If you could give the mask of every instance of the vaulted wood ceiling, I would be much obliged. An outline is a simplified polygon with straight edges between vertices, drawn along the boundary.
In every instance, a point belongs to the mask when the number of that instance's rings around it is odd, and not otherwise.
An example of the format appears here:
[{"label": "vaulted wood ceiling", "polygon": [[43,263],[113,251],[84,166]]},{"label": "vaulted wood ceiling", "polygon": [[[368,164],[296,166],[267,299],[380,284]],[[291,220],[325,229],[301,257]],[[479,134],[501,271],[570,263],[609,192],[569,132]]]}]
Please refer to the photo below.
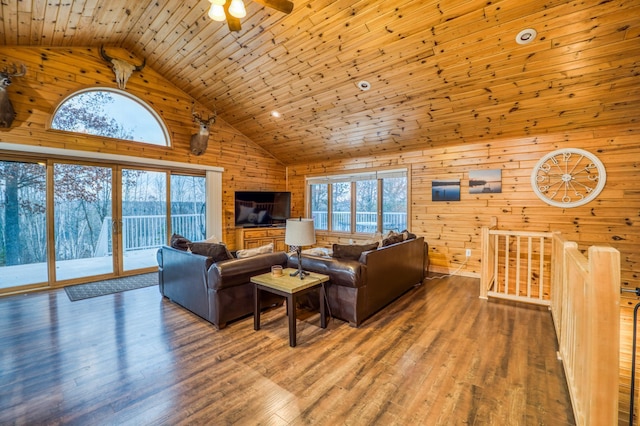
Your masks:
[{"label": "vaulted wood ceiling", "polygon": [[[391,0],[294,0],[294,10],[289,16],[249,0],[245,0],[248,13],[239,32],[230,32],[225,24],[208,19],[209,0],[68,0],[64,1],[6,0],[1,4],[0,41],[9,46],[117,46],[129,50],[198,101],[216,110],[221,117],[286,164],[404,151],[505,137],[518,138],[547,132],[625,124],[640,117],[640,1],[488,0],[395,1]],[[539,34],[530,45],[517,44],[514,37],[525,28],[534,28]],[[356,84],[363,79],[371,83],[371,90],[361,91]],[[279,119],[270,115],[273,109],[283,114]]]}]

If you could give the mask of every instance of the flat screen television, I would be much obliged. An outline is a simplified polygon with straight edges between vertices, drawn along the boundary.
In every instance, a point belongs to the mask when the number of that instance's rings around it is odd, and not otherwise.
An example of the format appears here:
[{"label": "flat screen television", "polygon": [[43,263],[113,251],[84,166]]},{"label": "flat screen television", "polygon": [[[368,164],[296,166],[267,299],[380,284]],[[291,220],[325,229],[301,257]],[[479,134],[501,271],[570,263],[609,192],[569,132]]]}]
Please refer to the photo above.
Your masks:
[{"label": "flat screen television", "polygon": [[284,225],[286,221],[290,216],[291,210],[291,192],[258,191],[236,191],[234,196],[235,200],[235,227],[251,227]]}]

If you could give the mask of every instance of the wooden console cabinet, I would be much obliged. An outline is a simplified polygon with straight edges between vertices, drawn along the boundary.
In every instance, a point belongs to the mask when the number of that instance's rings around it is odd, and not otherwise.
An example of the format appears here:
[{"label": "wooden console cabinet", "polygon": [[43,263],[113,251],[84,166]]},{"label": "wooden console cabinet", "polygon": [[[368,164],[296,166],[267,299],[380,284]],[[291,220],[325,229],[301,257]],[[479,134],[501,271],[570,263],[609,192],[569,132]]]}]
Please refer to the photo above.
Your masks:
[{"label": "wooden console cabinet", "polygon": [[246,249],[259,247],[270,243],[274,243],[274,251],[287,251],[287,247],[285,243],[285,227],[271,227],[269,228],[236,228],[236,242],[238,249]]}]

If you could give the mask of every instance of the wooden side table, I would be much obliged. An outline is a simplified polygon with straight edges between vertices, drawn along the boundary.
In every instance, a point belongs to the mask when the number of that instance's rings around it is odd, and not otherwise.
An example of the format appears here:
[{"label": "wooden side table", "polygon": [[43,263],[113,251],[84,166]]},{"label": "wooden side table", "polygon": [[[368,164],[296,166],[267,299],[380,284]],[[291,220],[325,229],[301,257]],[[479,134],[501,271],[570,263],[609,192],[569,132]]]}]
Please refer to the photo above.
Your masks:
[{"label": "wooden side table", "polygon": [[[261,291],[267,291],[285,297],[287,306],[289,329],[289,343],[292,348],[296,346],[296,297],[319,287],[323,287],[323,283],[329,281],[329,276],[315,273],[311,273],[302,279],[298,276],[289,276],[297,269],[289,268],[285,268],[282,276],[274,276],[270,272],[260,275],[251,278],[251,282],[255,284],[254,297],[254,330],[260,330],[260,295]],[[326,317],[325,294],[324,288],[321,289],[319,298],[320,306],[321,328],[326,328]]]}]

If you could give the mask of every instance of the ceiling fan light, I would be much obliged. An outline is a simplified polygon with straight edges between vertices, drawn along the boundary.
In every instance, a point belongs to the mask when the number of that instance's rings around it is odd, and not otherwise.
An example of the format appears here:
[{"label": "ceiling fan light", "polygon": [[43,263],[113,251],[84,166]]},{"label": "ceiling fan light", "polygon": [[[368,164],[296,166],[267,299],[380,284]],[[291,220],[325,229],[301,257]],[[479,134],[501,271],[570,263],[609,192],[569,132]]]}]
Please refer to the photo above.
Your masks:
[{"label": "ceiling fan light", "polygon": [[218,4],[212,3],[211,7],[208,13],[208,16],[213,20],[219,22],[223,22],[226,18],[223,6]]},{"label": "ceiling fan light", "polygon": [[211,3],[215,5],[224,6],[224,5],[226,2],[226,0],[209,0],[210,2]]},{"label": "ceiling fan light", "polygon": [[240,19],[240,18],[244,18],[246,15],[246,10],[242,0],[231,0],[231,2],[229,8],[229,14],[234,17]]}]

